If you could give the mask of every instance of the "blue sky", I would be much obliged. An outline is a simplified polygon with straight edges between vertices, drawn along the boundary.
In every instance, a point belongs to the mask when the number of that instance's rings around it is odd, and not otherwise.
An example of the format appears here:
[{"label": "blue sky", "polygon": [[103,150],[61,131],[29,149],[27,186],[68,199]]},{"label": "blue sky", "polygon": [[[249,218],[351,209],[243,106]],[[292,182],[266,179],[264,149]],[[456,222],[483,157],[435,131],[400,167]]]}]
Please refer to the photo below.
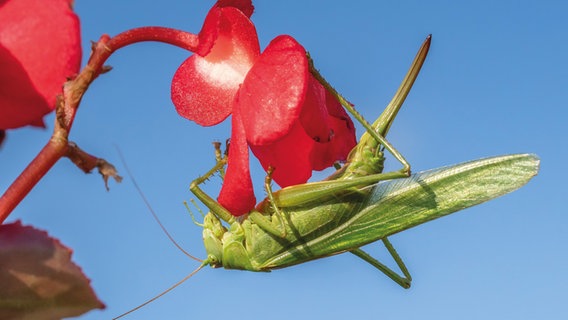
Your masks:
[{"label": "blue sky", "polygon": [[[422,319],[560,319],[566,315],[568,219],[566,213],[565,124],[567,119],[567,4],[563,1],[483,1],[469,2],[441,1],[255,1],[254,21],[263,47],[278,34],[291,34],[310,51],[320,71],[369,119],[375,119],[391,98],[423,39],[433,33],[432,49],[421,73],[388,137],[418,171],[492,155],[531,152],[541,156],[541,173],[521,190],[504,197],[396,235],[391,238],[414,277],[413,287],[406,291],[352,255],[341,255],[265,274],[206,268],[174,291],[132,315],[127,319],[200,319],[206,317],[233,319],[345,318]],[[228,123],[212,128],[202,128],[178,116],[169,98],[170,78],[189,53],[163,44],[145,43],[122,49],[107,61],[115,70],[98,78],[85,96],[70,137],[84,149],[114,163],[122,173],[126,173],[114,146],[120,147],[134,175],[169,231],[191,253],[204,258],[201,229],[193,224],[181,202],[191,199],[188,184],[213,165],[211,141],[224,141],[230,134]],[[129,179],[107,191],[98,175],[84,175],[65,159],[55,166],[10,217],[46,230],[74,250],[74,259],[92,280],[96,292],[107,305],[107,310],[91,312],[80,319],[108,319],[140,304],[185,276],[198,266],[172,246],[151,217]],[[85,60],[90,42],[104,33],[113,35],[135,26],[158,25],[198,32],[212,1],[117,1],[77,1],[76,10],[81,17]],[[1,152],[0,186],[3,191],[48,140],[54,124],[51,115],[48,130],[26,129],[10,132]],[[214,194],[221,182],[213,178],[206,188]],[[256,165],[255,181],[260,184],[264,175]],[[376,244],[369,249],[386,258]]]}]

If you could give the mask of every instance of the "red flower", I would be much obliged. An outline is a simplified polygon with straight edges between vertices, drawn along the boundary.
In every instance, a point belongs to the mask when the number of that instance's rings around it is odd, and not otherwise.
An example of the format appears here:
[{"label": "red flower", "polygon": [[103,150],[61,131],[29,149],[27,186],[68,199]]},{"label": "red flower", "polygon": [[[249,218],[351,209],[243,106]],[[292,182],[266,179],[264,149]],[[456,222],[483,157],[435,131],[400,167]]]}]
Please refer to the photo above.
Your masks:
[{"label": "red flower", "polygon": [[43,126],[43,116],[54,109],[56,98],[67,78],[79,71],[81,56],[79,19],[73,12],[71,8],[72,0],[0,0],[0,130],[15,128],[27,125]]},{"label": "red flower", "polygon": [[275,38],[261,55],[255,28],[249,19],[253,8],[249,1],[235,1],[231,7],[231,1],[220,1],[209,12],[200,34],[200,50],[182,64],[175,74],[172,84],[172,99],[179,114],[206,127],[223,121],[232,111],[232,130],[228,165],[223,186],[218,201],[234,215],[241,215],[250,211],[256,203],[249,168],[249,146],[266,170],[270,167],[274,168],[273,179],[282,187],[304,183],[310,178],[313,170],[321,170],[330,166],[336,161],[345,159],[356,143],[353,123],[335,97],[328,92],[310,73],[305,49],[291,37],[286,35]]}]

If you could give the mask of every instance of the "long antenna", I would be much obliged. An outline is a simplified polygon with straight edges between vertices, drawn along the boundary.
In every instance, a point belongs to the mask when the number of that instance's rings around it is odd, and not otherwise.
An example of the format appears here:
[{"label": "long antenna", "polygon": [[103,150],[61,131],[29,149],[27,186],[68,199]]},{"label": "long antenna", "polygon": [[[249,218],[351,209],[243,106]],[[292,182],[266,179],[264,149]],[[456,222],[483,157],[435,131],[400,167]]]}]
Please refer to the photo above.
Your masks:
[{"label": "long antenna", "polygon": [[146,206],[162,230],[172,243],[183,253],[190,258],[199,262],[203,262],[202,260],[190,254],[178,244],[164,226],[160,220],[150,204],[145,195],[142,191],[133,175],[130,170],[120,149],[117,146],[116,148],[122,163],[127,172],[128,175],[139,194],[143,200]]},{"label": "long antenna", "polygon": [[134,312],[139,309],[154,301],[168,293],[183,283],[190,278],[204,267],[207,264],[202,264],[195,270],[181,280],[176,283],[161,293],[143,303],[136,307],[112,319],[113,320],[115,320],[123,317],[129,314]]}]

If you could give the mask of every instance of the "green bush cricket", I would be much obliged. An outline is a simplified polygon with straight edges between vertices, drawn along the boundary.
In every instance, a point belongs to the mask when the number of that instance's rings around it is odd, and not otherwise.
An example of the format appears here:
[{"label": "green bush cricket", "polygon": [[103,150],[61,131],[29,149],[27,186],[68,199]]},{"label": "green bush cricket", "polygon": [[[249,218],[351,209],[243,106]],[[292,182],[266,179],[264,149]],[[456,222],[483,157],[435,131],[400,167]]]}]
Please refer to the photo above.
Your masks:
[{"label": "green bush cricket", "polygon": [[[324,181],[296,185],[272,192],[270,185],[271,170],[268,170],[265,186],[267,197],[252,212],[240,217],[234,216],[198,187],[217,172],[223,174],[228,156],[221,153],[220,142],[216,144],[216,164],[204,175],[191,183],[190,189],[211,211],[204,216],[203,229],[203,237],[207,257],[196,270],[161,294],[116,318],[129,314],[172,290],[207,265],[211,267],[266,272],[345,252],[350,252],[375,267],[404,288],[409,288],[412,280],[406,267],[387,237],[426,222],[490,200],[520,188],[539,172],[539,158],[532,154],[517,154],[486,158],[426,171],[411,175],[409,162],[385,139],[387,133],[412,86],[426,57],[431,39],[429,35],[420,49],[394,97],[377,120],[370,126],[319,74],[312,65],[313,75],[336,95],[342,104],[366,129],[356,147],[352,150],[346,163]],[[381,240],[401,271],[402,277],[359,247]],[[389,151],[404,167],[398,171],[383,173],[384,150]]]},{"label": "green bush cricket", "polygon": [[[200,184],[225,167],[226,161],[217,149],[217,163],[208,173],[192,182],[190,189],[211,211],[204,217],[203,236],[208,257],[202,262],[202,267],[206,265],[253,271],[269,271],[348,251],[363,259],[384,273],[404,288],[410,287],[411,278],[404,264],[386,237],[414,226],[489,200],[515,190],[529,181],[538,171],[539,159],[534,155],[526,154],[505,156],[483,159],[420,173],[410,176],[410,166],[401,154],[384,138],[411,88],[427,55],[431,39],[429,35],[421,47],[397,92],[382,114],[371,126],[312,67],[312,73],[330,90],[335,93],[342,104],[366,129],[358,144],[353,150],[345,164],[324,181],[291,186],[272,193],[270,186],[270,169],[265,184],[268,197],[251,212],[243,217],[236,218],[199,188]],[[359,248],[381,239],[404,275],[397,274]],[[383,150],[389,151],[404,167],[398,171],[382,173],[384,160]],[[222,221],[228,224],[229,228],[224,227]]]}]

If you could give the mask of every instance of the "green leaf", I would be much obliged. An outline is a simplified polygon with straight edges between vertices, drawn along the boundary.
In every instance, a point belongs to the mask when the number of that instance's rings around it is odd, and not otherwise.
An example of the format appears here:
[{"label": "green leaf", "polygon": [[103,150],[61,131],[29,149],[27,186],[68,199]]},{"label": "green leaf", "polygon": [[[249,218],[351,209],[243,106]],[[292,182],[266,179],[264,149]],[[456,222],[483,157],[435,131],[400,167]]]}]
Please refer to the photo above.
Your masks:
[{"label": "green leaf", "polygon": [[71,261],[71,250],[63,245],[56,239],[49,237],[45,231],[38,230],[30,226],[24,226],[18,221],[14,223],[0,225],[0,319],[18,319],[51,320],[77,316],[96,308],[103,309],[104,305],[97,298],[90,286],[90,280],[84,276],[80,268]]}]

